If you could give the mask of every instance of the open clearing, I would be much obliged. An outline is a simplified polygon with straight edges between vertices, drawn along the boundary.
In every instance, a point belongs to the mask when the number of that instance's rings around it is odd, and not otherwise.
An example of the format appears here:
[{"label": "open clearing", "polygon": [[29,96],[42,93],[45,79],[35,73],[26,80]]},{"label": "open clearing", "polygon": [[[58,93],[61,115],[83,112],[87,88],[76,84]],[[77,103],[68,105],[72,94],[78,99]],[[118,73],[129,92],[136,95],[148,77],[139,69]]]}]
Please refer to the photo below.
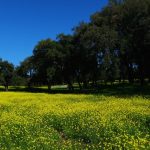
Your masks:
[{"label": "open clearing", "polygon": [[145,98],[141,96],[124,97],[124,98],[112,96],[80,94],[48,94],[36,93],[6,92],[8,93],[0,92],[0,149],[12,150],[20,149],[24,150],[29,149],[47,150],[52,149],[150,149],[150,101],[149,97]]}]

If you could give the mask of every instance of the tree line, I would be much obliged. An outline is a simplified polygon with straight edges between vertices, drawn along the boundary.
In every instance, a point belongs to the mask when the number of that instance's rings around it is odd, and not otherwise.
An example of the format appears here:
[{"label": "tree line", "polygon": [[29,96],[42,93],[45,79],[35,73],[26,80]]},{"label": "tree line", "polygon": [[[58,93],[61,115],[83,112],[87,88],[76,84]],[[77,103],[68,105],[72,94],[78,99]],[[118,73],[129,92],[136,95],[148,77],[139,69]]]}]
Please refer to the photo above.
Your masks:
[{"label": "tree line", "polygon": [[70,91],[74,89],[73,84],[78,83],[80,89],[91,87],[98,87],[99,83],[107,84],[108,82],[112,84],[117,80],[124,83],[127,79],[131,84],[137,82],[142,85],[146,83],[150,82],[150,49],[149,51],[150,43],[150,0],[110,0],[107,6],[100,11],[93,14],[90,18],[90,22],[86,23],[82,22],[73,28],[73,33],[69,35],[59,34],[55,40],[49,39],[39,41],[33,50],[33,55],[21,62],[20,66],[14,68],[13,65],[6,61],[0,60],[0,83],[4,85],[7,91],[9,84],[26,84],[28,87],[35,86],[47,85],[49,90],[51,90],[51,86],[57,84],[67,84]]}]

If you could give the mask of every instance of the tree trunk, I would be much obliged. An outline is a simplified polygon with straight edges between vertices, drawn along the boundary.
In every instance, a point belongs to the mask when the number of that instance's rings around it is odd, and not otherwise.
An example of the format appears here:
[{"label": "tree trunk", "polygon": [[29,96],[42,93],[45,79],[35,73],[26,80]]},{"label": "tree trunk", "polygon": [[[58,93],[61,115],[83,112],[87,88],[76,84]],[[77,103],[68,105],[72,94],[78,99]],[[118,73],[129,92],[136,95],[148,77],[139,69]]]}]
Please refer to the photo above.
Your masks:
[{"label": "tree trunk", "polygon": [[28,88],[29,89],[31,89],[31,83],[29,78],[28,80],[28,84],[27,82]]},{"label": "tree trunk", "polygon": [[119,81],[119,85],[121,82],[121,76],[118,81]]},{"label": "tree trunk", "polygon": [[82,87],[79,77],[77,77],[77,80],[80,90],[82,90]]},{"label": "tree trunk", "polygon": [[129,83],[133,84],[134,83],[133,70],[131,66],[129,67],[128,65],[128,77]]},{"label": "tree trunk", "polygon": [[93,88],[97,88],[95,89],[99,88],[98,84],[96,80],[94,80],[92,84],[93,84]]},{"label": "tree trunk", "polygon": [[88,87],[88,85],[86,80],[84,80],[83,82],[83,86],[86,90]]},{"label": "tree trunk", "polygon": [[5,90],[7,93],[8,89],[8,85],[5,85]]},{"label": "tree trunk", "polygon": [[48,83],[48,91],[51,91],[51,85],[52,84]]},{"label": "tree trunk", "polygon": [[144,66],[140,65],[139,69],[140,79],[140,83],[142,87],[144,84],[144,74],[143,67]]},{"label": "tree trunk", "polygon": [[74,88],[70,80],[68,78],[67,80],[68,88],[70,91],[74,90]]}]

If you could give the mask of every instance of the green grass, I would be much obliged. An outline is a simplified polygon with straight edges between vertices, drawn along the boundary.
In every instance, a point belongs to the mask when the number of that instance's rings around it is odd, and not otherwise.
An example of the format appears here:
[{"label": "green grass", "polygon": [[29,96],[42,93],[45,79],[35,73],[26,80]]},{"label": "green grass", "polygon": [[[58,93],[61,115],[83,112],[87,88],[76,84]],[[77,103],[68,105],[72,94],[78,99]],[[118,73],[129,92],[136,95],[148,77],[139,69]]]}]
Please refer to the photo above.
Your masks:
[{"label": "green grass", "polygon": [[134,96],[127,97],[103,95],[85,94],[57,94],[14,92],[1,92],[0,95],[0,150],[6,149],[7,150],[15,150],[19,149],[23,150],[32,149],[40,150],[61,149],[99,149],[97,150],[103,149],[150,149],[150,97]]}]

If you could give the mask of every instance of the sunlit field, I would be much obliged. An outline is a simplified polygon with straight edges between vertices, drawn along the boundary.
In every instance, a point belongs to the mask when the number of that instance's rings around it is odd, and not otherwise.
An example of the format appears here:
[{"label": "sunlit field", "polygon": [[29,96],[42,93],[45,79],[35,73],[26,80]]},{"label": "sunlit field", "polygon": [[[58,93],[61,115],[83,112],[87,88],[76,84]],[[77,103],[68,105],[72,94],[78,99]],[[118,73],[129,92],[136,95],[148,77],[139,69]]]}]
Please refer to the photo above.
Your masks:
[{"label": "sunlit field", "polygon": [[62,149],[94,149],[134,149],[150,149],[150,101],[149,97],[136,96],[128,97],[119,97],[102,95],[68,94],[56,94],[9,92],[0,92],[0,150],[15,150],[22,149],[20,150],[33,149],[39,150]]}]

